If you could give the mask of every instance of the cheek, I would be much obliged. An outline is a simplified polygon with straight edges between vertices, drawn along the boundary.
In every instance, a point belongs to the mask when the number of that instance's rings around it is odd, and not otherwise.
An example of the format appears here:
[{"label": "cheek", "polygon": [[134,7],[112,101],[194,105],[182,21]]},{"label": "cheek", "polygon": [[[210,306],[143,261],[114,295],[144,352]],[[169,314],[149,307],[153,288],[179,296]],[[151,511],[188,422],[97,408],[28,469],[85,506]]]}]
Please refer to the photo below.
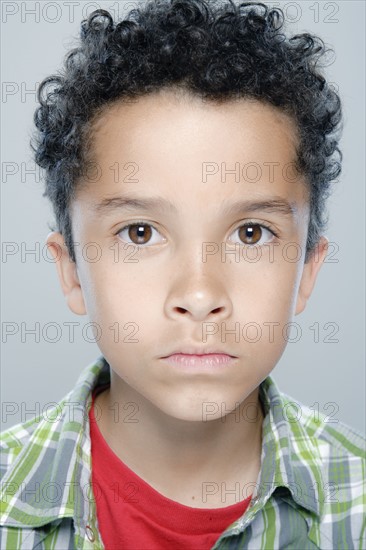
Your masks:
[{"label": "cheek", "polygon": [[[227,323],[228,327],[234,328],[234,321],[239,321],[239,333],[241,343],[255,362],[262,361],[266,356],[274,360],[281,355],[286,345],[287,325],[292,321],[296,304],[296,299],[299,281],[299,267],[296,263],[292,264],[283,262],[275,264],[258,266],[256,272],[252,271],[245,284],[237,283],[238,294],[234,297],[234,310],[233,323]],[[234,344],[235,340],[229,340]]]},{"label": "cheek", "polygon": [[261,302],[268,320],[272,320],[280,322],[287,321],[292,318],[295,305],[298,286],[296,265],[294,268],[289,268],[278,270],[273,276],[261,293]]},{"label": "cheek", "polygon": [[269,262],[267,257],[263,261],[247,266],[245,270],[237,274],[235,285],[239,293],[234,303],[235,309],[238,303],[242,311],[249,311],[255,316],[264,318],[270,316],[274,318],[286,316],[292,309],[296,297],[300,276],[299,271],[299,264],[282,261]]},{"label": "cheek", "polygon": [[[87,313],[90,320],[99,324],[105,334],[110,333],[110,325],[118,324],[120,330],[128,331],[128,327],[124,329],[124,325],[137,326],[140,334],[144,327],[152,327],[156,321],[156,316],[159,309],[159,295],[162,300],[161,277],[155,279],[147,277],[145,271],[141,273],[136,266],[118,265],[108,262],[85,266],[83,271],[82,282],[83,292],[86,304]],[[163,307],[160,302],[160,309]]]}]

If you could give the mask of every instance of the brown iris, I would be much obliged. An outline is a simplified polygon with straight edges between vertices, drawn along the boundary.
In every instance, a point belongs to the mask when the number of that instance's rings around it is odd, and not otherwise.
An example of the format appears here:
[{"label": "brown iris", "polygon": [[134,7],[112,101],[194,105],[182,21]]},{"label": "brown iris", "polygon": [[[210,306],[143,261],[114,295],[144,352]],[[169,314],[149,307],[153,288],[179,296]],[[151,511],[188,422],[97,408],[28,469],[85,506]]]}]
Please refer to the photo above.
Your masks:
[{"label": "brown iris", "polygon": [[129,228],[128,229],[128,235],[131,240],[134,241],[134,236],[137,242],[134,242],[134,244],[145,244],[149,241],[151,237],[152,231],[150,226],[146,224],[131,224]]},{"label": "brown iris", "polygon": [[262,235],[262,230],[259,224],[251,224],[249,225],[244,225],[239,228],[239,235],[241,240],[246,244],[256,244],[260,239]]}]

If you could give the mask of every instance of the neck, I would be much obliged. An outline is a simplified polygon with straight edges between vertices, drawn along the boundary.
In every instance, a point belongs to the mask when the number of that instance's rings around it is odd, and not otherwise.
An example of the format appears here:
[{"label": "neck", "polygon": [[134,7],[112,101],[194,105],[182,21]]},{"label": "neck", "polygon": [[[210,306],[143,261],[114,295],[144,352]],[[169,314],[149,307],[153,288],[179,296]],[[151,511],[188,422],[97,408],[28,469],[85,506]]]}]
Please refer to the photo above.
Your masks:
[{"label": "neck", "polygon": [[[98,415],[97,424],[104,438],[112,450],[129,468],[162,493],[185,503],[189,499],[195,498],[196,506],[199,499],[197,487],[202,484],[202,480],[209,480],[215,483],[232,482],[239,479],[244,483],[255,483],[259,472],[262,441],[263,413],[259,398],[259,387],[254,390],[235,410],[219,418],[205,422],[178,419],[166,414],[123,382],[122,387],[113,384],[95,398],[95,405],[102,410]],[[257,403],[259,413],[254,421],[248,418],[244,412],[249,401]],[[177,492],[182,483],[189,494],[196,493],[195,497],[179,497]],[[131,408],[124,409],[119,403],[131,403]]]}]

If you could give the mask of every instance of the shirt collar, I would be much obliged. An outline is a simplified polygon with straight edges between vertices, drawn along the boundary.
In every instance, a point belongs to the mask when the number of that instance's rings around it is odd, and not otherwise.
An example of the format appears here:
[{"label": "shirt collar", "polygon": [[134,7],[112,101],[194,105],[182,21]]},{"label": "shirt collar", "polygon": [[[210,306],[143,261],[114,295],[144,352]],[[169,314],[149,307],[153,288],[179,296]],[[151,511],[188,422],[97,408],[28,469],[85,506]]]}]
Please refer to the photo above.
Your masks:
[{"label": "shirt collar", "polygon": [[[91,471],[91,448],[89,422],[89,413],[94,388],[110,383],[110,368],[103,356],[88,366],[80,374],[74,388],[52,409],[47,410],[46,418],[41,417],[39,422],[29,421],[24,425],[31,427],[31,435],[3,479],[1,491],[1,509],[0,524],[21,527],[39,527],[63,517],[80,517],[85,525],[90,514],[90,493],[85,494],[86,489],[90,491]],[[264,502],[276,490],[286,487],[295,503],[317,514],[321,513],[320,506],[324,499],[320,466],[321,458],[316,444],[305,431],[302,423],[296,420],[301,406],[279,391],[273,379],[269,376],[260,384],[260,398],[264,408],[261,470],[253,496],[255,500]]]},{"label": "shirt collar", "polygon": [[303,405],[284,393],[280,392],[273,378],[269,376],[261,383],[259,392],[265,415],[262,430],[262,461],[258,484],[258,492],[257,499],[266,500],[275,490],[279,490],[285,499],[288,491],[296,504],[318,515],[322,515],[322,504],[324,500],[324,494],[322,474],[322,459],[316,437],[311,435],[306,428],[306,418],[309,410]]}]

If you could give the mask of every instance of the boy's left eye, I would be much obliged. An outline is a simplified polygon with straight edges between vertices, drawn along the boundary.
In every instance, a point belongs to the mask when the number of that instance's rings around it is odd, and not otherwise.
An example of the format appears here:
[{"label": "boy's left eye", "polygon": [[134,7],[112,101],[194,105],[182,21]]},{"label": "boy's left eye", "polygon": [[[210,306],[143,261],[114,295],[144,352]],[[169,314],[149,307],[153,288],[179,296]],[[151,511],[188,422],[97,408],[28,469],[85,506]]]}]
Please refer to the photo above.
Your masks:
[{"label": "boy's left eye", "polygon": [[270,242],[275,236],[274,232],[265,226],[257,223],[247,223],[235,229],[235,232],[239,232],[239,237],[241,241],[239,244],[250,246],[251,245],[261,245],[265,243]]}]

